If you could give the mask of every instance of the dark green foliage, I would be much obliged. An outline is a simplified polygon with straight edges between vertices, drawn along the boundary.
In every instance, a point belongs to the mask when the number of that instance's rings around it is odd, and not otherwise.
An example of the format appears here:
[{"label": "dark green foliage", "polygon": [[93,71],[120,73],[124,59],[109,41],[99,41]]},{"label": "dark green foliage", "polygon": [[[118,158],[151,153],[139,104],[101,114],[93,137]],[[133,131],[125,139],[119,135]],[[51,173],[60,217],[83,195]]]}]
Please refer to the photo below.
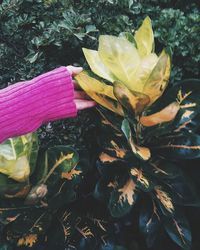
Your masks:
[{"label": "dark green foliage", "polygon": [[25,79],[29,79],[43,72],[60,65],[65,65],[75,63],[83,64],[81,47],[95,47],[97,42],[96,38],[101,34],[110,34],[117,35],[121,32],[130,31],[137,28],[141,23],[145,16],[149,15],[153,22],[153,27],[157,41],[158,48],[168,46],[173,53],[173,68],[171,78],[171,82],[188,77],[197,77],[199,73],[198,63],[200,59],[199,44],[199,12],[197,6],[197,1],[178,1],[166,0],[158,1],[150,0],[146,1],[118,0],[102,0],[96,1],[88,0],[74,1],[70,0],[66,1],[62,0],[30,0],[26,1],[18,0],[4,0],[0,6],[0,87],[6,86],[8,82],[14,82]]},{"label": "dark green foliage", "polygon": [[[183,213],[181,206],[200,206],[200,200],[199,195],[195,190],[193,185],[180,167],[181,159],[190,159],[199,158],[200,147],[199,136],[191,130],[189,124],[193,123],[193,119],[199,114],[200,110],[198,103],[198,99],[200,92],[199,86],[200,82],[196,80],[187,80],[179,83],[168,89],[163,97],[162,97],[146,110],[146,114],[151,114],[161,109],[168,104],[175,100],[179,103],[180,108],[175,118],[168,122],[161,122],[157,125],[146,127],[142,125],[138,122],[140,118],[134,120],[132,113],[126,115],[125,119],[116,116],[112,113],[104,110],[101,111],[102,118],[101,149],[98,166],[101,178],[95,191],[95,198],[104,199],[108,203],[108,207],[112,216],[118,218],[128,215],[138,201],[142,200],[140,209],[139,222],[140,230],[145,235],[147,247],[156,247],[156,241],[160,236],[160,232],[164,229],[172,240],[183,249],[191,249],[192,239],[189,223]],[[148,154],[147,147],[152,155],[147,159],[146,155]],[[194,123],[195,130],[199,128],[199,124]],[[128,142],[124,145],[124,140],[123,133]],[[125,114],[129,106],[124,109]],[[109,140],[110,144],[104,142]],[[113,131],[112,136],[109,134]],[[126,144],[130,144],[128,148]]]}]

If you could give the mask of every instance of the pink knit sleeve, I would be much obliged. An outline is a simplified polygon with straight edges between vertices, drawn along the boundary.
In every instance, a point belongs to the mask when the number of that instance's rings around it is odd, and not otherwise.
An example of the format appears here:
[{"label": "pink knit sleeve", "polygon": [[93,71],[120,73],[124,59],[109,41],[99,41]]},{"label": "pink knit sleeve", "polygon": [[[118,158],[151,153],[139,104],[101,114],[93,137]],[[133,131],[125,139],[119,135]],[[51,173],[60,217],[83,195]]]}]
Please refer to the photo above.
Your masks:
[{"label": "pink knit sleeve", "polygon": [[72,83],[72,79],[66,67],[59,67],[59,68],[39,76],[29,81],[19,82],[4,89],[0,90],[0,143],[9,138],[25,134],[36,130],[43,124],[52,121],[64,118],[73,117],[77,116],[77,110],[74,101],[74,87]]}]

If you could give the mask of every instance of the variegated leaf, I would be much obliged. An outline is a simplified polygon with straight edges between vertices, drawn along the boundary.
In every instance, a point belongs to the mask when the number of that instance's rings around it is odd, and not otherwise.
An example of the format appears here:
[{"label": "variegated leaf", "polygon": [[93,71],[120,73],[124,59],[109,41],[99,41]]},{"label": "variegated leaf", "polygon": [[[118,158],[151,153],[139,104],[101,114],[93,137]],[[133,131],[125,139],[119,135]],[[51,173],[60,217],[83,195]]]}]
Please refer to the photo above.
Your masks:
[{"label": "variegated leaf", "polygon": [[192,238],[190,228],[187,220],[183,214],[179,215],[177,215],[173,218],[167,217],[164,221],[164,226],[166,231],[172,240],[183,249],[186,250],[190,250],[191,248]]},{"label": "variegated leaf", "polygon": [[123,115],[123,111],[121,106],[117,101],[113,93],[113,87],[91,77],[85,72],[82,72],[75,77],[81,87],[91,98],[104,107],[120,115]]},{"label": "variegated leaf", "polygon": [[128,87],[132,87],[131,86],[135,78],[135,74],[134,74],[139,66],[140,62],[140,58],[138,53],[137,50],[133,44],[128,41],[128,40],[121,37],[118,37],[106,35],[101,35],[99,39],[99,47],[98,51],[101,59],[103,62],[114,75]]},{"label": "variegated leaf", "polygon": [[190,159],[199,158],[200,156],[200,136],[195,134],[189,133],[191,134],[183,134],[171,136],[160,138],[154,141],[154,145],[151,146],[152,151],[153,151],[161,155],[166,157],[170,157],[172,159]]},{"label": "variegated leaf", "polygon": [[124,134],[128,141],[133,153],[140,159],[145,160],[143,161],[149,160],[151,156],[151,152],[150,152],[149,148],[141,146],[139,146],[134,143],[132,134],[131,129],[129,123],[127,119],[124,119],[122,123],[122,130],[124,133]]},{"label": "variegated leaf", "polygon": [[129,90],[123,83],[119,82],[114,82],[114,88],[113,90],[114,94],[123,107],[127,109],[128,112],[132,111],[133,114],[136,115],[140,114],[148,104],[150,100],[149,97],[141,93]]},{"label": "variegated leaf", "polygon": [[103,63],[99,56],[98,51],[94,50],[90,50],[90,49],[83,48],[83,52],[88,63],[92,71],[99,76],[111,82],[113,82],[115,79],[114,75],[109,70]]},{"label": "variegated leaf", "polygon": [[165,215],[172,215],[175,211],[174,203],[173,202],[172,198],[167,191],[163,190],[161,186],[156,186],[155,189],[155,195],[162,211]]},{"label": "variegated leaf", "polygon": [[173,102],[166,107],[160,111],[156,113],[152,114],[148,116],[143,116],[140,118],[140,122],[143,126],[148,127],[154,126],[160,124],[160,123],[171,122],[176,116],[180,108],[180,106],[177,102]]},{"label": "variegated leaf", "polygon": [[171,63],[170,62],[170,57],[167,53],[167,52],[163,50],[163,51],[159,57],[158,61],[144,85],[143,91],[142,92],[150,97],[151,101],[150,104],[151,104],[157,100],[163,93],[167,86],[169,80],[170,74]]},{"label": "variegated leaf", "polygon": [[117,187],[112,191],[109,202],[109,208],[112,215],[112,216],[116,217],[120,217],[124,215],[130,211],[135,202],[136,198],[136,193],[137,195],[135,188],[136,186],[134,182],[130,177],[123,185],[117,185]]}]

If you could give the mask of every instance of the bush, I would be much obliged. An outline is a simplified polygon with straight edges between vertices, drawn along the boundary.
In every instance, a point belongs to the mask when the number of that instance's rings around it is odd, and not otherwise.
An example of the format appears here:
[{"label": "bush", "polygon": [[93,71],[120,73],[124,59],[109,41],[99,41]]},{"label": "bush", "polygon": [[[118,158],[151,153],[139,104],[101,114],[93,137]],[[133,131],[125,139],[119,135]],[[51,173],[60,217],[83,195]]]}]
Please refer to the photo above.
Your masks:
[{"label": "bush", "polygon": [[99,0],[98,2],[91,0],[69,1],[59,0],[4,0],[0,6],[0,73],[0,86],[5,87],[8,82],[15,82],[19,80],[28,79],[57,66],[77,63],[82,65],[83,63],[81,47],[90,47],[96,46],[98,34],[112,34],[116,35],[123,31],[130,31],[137,28],[146,15],[149,15],[153,22],[158,49],[168,45],[173,53],[173,69],[171,77],[171,82],[187,77],[197,77],[199,73],[199,69],[198,64],[200,57],[198,42],[199,22],[199,14],[197,6],[197,2],[166,0],[157,1],[153,0],[140,1],[126,0]]}]

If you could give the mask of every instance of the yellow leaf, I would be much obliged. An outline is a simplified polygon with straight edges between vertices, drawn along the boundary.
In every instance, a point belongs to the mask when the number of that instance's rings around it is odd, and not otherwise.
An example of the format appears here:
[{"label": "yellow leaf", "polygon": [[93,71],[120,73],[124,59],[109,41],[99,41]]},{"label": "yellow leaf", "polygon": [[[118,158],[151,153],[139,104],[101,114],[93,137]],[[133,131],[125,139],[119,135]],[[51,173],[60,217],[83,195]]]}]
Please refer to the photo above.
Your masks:
[{"label": "yellow leaf", "polygon": [[27,156],[23,155],[15,160],[8,160],[4,162],[3,159],[0,162],[0,173],[2,173],[6,175],[8,175],[8,177],[14,179],[15,181],[22,182],[26,181],[28,179],[30,172],[30,166],[28,161]]},{"label": "yellow leaf", "polygon": [[134,37],[136,42],[139,53],[141,57],[143,57],[151,53],[153,49],[154,43],[154,37],[151,23],[151,19],[147,16],[144,20],[142,24],[138,30],[136,32]]},{"label": "yellow leaf", "polygon": [[111,82],[113,82],[115,79],[114,75],[109,70],[103,63],[99,56],[98,51],[94,50],[90,50],[90,49],[83,48],[83,52],[88,63],[92,71],[99,76]]},{"label": "yellow leaf", "polygon": [[142,58],[140,65],[135,73],[135,76],[133,81],[131,85],[128,86],[130,90],[133,90],[138,92],[142,92],[144,87],[144,85],[151,73],[154,67],[158,61],[158,56],[154,53],[152,53]]},{"label": "yellow leaf", "polygon": [[180,106],[177,102],[173,102],[166,107],[160,111],[151,115],[147,116],[142,116],[140,119],[140,123],[144,126],[148,127],[157,125],[161,123],[168,122],[172,121],[176,116],[180,108]]},{"label": "yellow leaf", "polygon": [[142,92],[150,97],[150,101],[151,100],[149,104],[150,105],[158,99],[163,93],[167,86],[169,79],[170,73],[170,69],[171,65],[170,62],[170,58],[168,54],[164,51],[163,51],[160,56],[157,63],[151,73],[144,85],[143,91]]},{"label": "yellow leaf", "polygon": [[116,98],[113,93],[113,87],[95,79],[91,77],[85,72],[82,72],[75,77],[82,89],[94,100],[101,105],[110,110],[120,115],[123,115],[123,111],[121,105],[117,102]]},{"label": "yellow leaf", "polygon": [[106,35],[101,35],[99,39],[99,47],[98,51],[100,57],[103,62],[108,68],[116,77],[118,79],[128,86],[131,85],[135,78],[135,73],[140,63],[140,58],[137,50],[133,44],[126,39],[122,38],[123,37],[118,37]]}]

